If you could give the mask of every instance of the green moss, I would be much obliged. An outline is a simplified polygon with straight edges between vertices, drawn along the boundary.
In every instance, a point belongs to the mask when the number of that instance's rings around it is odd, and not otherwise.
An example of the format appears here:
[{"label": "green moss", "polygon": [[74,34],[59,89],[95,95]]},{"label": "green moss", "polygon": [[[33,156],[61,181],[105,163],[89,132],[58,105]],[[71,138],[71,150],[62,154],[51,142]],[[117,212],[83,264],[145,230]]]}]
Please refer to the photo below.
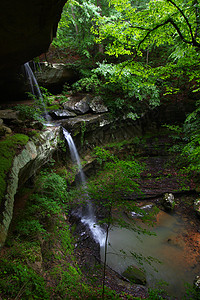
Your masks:
[{"label": "green moss", "polygon": [[24,146],[28,141],[29,137],[23,134],[16,134],[12,136],[8,136],[5,140],[0,141],[0,202],[5,192],[6,186],[6,176],[10,168],[11,168],[13,159],[16,153],[16,151],[20,149],[20,146]]},{"label": "green moss", "polygon": [[39,138],[40,136],[40,132],[39,132],[36,130],[32,130],[30,131],[26,134],[30,137],[34,137]]},{"label": "green moss", "polygon": [[78,124],[78,127],[77,128],[73,128],[73,135],[74,137],[78,135],[79,133],[80,135],[81,128]]},{"label": "green moss", "polygon": [[138,268],[132,265],[133,266],[130,266],[124,271],[122,275],[130,280],[131,282],[144,285],[146,284],[146,277],[144,272]]},{"label": "green moss", "polygon": [[34,270],[30,267],[19,261],[10,262],[10,261],[6,259],[2,259],[0,266],[0,287],[1,295],[3,299],[50,299],[50,295],[47,286],[46,286],[44,278],[41,276]]},{"label": "green moss", "polygon": [[56,110],[60,109],[60,106],[58,105],[54,105],[47,107],[48,112],[49,111]]}]

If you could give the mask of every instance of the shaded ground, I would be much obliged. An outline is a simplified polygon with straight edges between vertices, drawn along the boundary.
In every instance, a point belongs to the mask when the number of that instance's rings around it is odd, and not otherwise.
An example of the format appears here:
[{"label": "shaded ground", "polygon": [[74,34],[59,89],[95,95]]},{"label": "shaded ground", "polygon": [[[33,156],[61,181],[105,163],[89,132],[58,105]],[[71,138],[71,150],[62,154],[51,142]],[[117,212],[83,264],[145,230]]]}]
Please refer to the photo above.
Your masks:
[{"label": "shaded ground", "polygon": [[146,166],[146,170],[143,172],[142,177],[139,181],[140,186],[145,198],[159,196],[165,193],[176,193],[185,191],[189,191],[193,190],[195,186],[192,180],[188,178],[186,174],[181,173],[176,166],[176,157],[162,156],[161,157],[157,156],[158,157],[152,157],[142,158],[140,162],[144,162]]},{"label": "shaded ground", "polygon": [[143,138],[136,144],[133,143],[127,146],[119,152],[120,159],[128,156],[136,159],[140,161],[145,166],[143,171],[141,175],[141,179],[138,181],[142,194],[141,198],[150,198],[162,196],[163,194],[168,192],[175,193],[179,193],[185,191],[194,191],[196,186],[193,179],[191,178],[185,173],[181,171],[181,166],[179,162],[179,154],[169,152],[169,150],[174,143],[174,139],[167,134],[160,132],[151,137]]}]

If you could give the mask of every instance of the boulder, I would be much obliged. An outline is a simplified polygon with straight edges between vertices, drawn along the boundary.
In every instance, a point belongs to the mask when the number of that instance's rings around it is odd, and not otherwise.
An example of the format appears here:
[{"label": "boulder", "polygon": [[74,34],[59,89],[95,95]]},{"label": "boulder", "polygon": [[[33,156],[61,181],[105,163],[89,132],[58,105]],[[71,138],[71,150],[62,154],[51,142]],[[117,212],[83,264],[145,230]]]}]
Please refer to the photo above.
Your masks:
[{"label": "boulder", "polygon": [[76,134],[80,133],[82,129],[83,124],[86,124],[83,126],[85,126],[87,131],[92,131],[99,128],[104,126],[108,124],[110,124],[109,116],[106,114],[99,114],[95,115],[91,114],[86,114],[84,115],[78,116],[74,118],[70,118],[63,122],[63,127],[65,127],[68,131],[68,129],[74,133],[76,132]]},{"label": "boulder", "polygon": [[108,111],[108,108],[104,105],[103,100],[101,97],[102,96],[97,96],[95,97],[89,102],[89,106],[94,113],[104,113]]},{"label": "boulder", "polygon": [[72,111],[78,114],[84,114],[89,112],[90,108],[89,104],[91,99],[92,98],[88,95],[87,94],[84,98],[77,100],[78,99],[73,99],[69,97],[69,101],[65,102],[63,105],[64,109],[66,109],[70,111]]},{"label": "boulder", "polygon": [[0,125],[0,137],[3,136],[8,135],[6,134],[11,134],[12,132],[12,131],[9,127],[2,125]]},{"label": "boulder", "polygon": [[36,78],[39,85],[44,87],[53,92],[59,92],[62,90],[63,86],[66,82],[73,83],[77,78],[76,72],[72,67],[71,69],[68,65],[61,63],[55,63],[51,64],[45,63],[41,63],[41,70],[35,73]]},{"label": "boulder", "polygon": [[194,202],[194,209],[196,213],[198,216],[199,218],[200,216],[200,199],[196,199]]},{"label": "boulder", "polygon": [[146,277],[145,272],[140,269],[137,267],[133,265],[131,266],[130,266],[121,274],[131,282],[137,284],[145,285],[146,283]]},{"label": "boulder", "polygon": [[155,215],[154,214],[154,208],[156,208],[154,204],[149,202],[150,203],[144,204],[146,205],[138,206],[139,207],[135,208],[135,211],[126,211],[125,213],[130,219],[135,218],[139,218],[143,217],[147,214]]},{"label": "boulder", "polygon": [[53,111],[49,112],[49,113],[53,119],[57,120],[64,119],[72,117],[76,117],[76,114],[70,111],[66,110],[55,110],[57,111]]},{"label": "boulder", "polygon": [[200,294],[200,276],[198,275],[197,275],[194,280],[194,281],[193,285],[196,291]]},{"label": "boulder", "polygon": [[11,109],[7,109],[3,110],[0,110],[0,120],[1,118],[4,122],[9,121],[18,120],[19,112],[16,111]]},{"label": "boulder", "polygon": [[171,193],[165,193],[161,202],[163,206],[166,211],[173,211],[175,206],[174,195]]},{"label": "boulder", "polygon": [[[12,132],[12,130],[8,127],[3,124],[3,120],[4,119],[0,118],[0,137],[4,136],[8,134],[11,134]],[[1,116],[4,116],[3,111],[0,111],[1,112]]]}]

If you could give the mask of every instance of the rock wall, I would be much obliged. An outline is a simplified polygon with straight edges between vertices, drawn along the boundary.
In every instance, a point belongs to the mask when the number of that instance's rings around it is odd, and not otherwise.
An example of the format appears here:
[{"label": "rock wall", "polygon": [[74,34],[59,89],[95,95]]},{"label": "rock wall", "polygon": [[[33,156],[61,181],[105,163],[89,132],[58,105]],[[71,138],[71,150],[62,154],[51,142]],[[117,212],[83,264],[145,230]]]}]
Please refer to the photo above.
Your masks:
[{"label": "rock wall", "polygon": [[39,138],[34,141],[29,141],[26,145],[22,152],[16,156],[13,161],[12,167],[8,176],[7,184],[7,188],[5,196],[2,202],[2,207],[0,215],[0,247],[4,244],[10,224],[12,219],[14,203],[14,198],[17,191],[19,185],[24,183],[27,179],[31,177],[37,169],[39,169],[43,164],[49,160],[53,152],[56,150],[60,131],[60,127],[52,127],[42,132]]},{"label": "rock wall", "polygon": [[[52,118],[61,125],[69,132],[71,133],[79,153],[84,154],[91,151],[95,146],[122,141],[126,139],[130,139],[136,136],[141,135],[144,130],[143,122],[139,119],[134,121],[122,115],[121,117],[116,118],[112,118],[108,111],[108,108],[104,105],[103,100],[100,96],[94,96],[90,94],[75,94],[67,97],[66,102],[61,104],[59,109],[49,111]],[[149,129],[150,127],[149,121],[147,125]]]},{"label": "rock wall", "polygon": [[72,135],[79,153],[84,154],[89,152],[94,149],[94,147],[110,143],[123,141],[123,140],[127,139],[127,140],[141,135],[143,131],[142,124],[139,120],[137,121],[133,121],[129,119],[121,120],[110,120],[109,116],[106,112],[101,114],[87,114],[68,119],[62,122],[63,127],[73,134]]},{"label": "rock wall", "polygon": [[40,63],[40,70],[38,70],[35,74],[37,81],[40,87],[41,86],[47,88],[51,93],[56,94],[61,93],[63,89],[63,85],[67,82],[68,84],[72,84],[73,83],[79,79],[78,70],[77,71],[74,67],[61,63],[55,63],[51,64],[45,63]]}]

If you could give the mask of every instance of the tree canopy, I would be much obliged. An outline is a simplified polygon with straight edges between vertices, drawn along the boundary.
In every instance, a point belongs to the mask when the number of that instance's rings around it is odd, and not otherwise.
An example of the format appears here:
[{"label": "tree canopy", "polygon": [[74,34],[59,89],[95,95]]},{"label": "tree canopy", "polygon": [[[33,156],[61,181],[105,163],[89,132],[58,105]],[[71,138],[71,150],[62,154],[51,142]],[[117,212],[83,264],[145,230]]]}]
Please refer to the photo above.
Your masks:
[{"label": "tree canopy", "polygon": [[[108,17],[101,17],[96,20],[98,31],[94,29],[97,37],[96,42],[106,42],[106,53],[117,57],[122,56],[126,57],[126,66],[132,64],[132,60],[136,66],[138,61],[142,62],[147,74],[147,78],[154,76],[158,79],[165,79],[173,76],[187,76],[190,81],[195,80],[196,87],[195,90],[199,88],[199,60],[200,40],[199,23],[200,19],[199,12],[199,5],[198,1],[166,0],[153,0],[141,2],[139,6],[137,1],[132,1],[110,0],[111,5],[113,5],[117,13]],[[151,60],[151,53],[157,49],[164,49],[165,53],[165,59],[161,59],[158,52],[158,57]],[[166,91],[170,91],[169,85]],[[144,69],[141,73],[144,74]]]},{"label": "tree canopy", "polygon": [[[78,90],[90,91],[102,96],[111,113],[115,116],[119,114],[135,120],[146,112],[160,105],[160,102],[173,101],[175,94],[177,99],[187,89],[186,98],[193,93],[193,103],[199,98],[200,84],[200,64],[199,60],[200,44],[200,5],[198,0],[90,0],[69,0],[66,5],[59,26],[58,35],[54,42],[55,47],[72,48],[82,56],[82,77],[73,87]],[[198,132],[199,100],[196,109],[186,120],[183,129],[187,145],[182,153],[191,156],[191,151],[198,148],[200,138]],[[199,149],[195,154],[195,160],[199,160]],[[83,60],[89,57],[89,64]]]},{"label": "tree canopy", "polygon": [[110,109],[115,113],[123,109],[125,115],[135,119],[148,109],[152,109],[159,105],[162,95],[180,92],[181,81],[191,82],[189,88],[195,92],[199,92],[199,66],[200,32],[199,2],[195,0],[146,0],[142,1],[120,0],[101,1],[87,0],[69,0],[63,12],[63,16],[59,25],[58,38],[54,41],[55,45],[63,47],[71,47],[87,58],[92,58],[93,64],[90,69],[93,69],[91,73],[85,72],[83,77],[89,77],[78,83],[80,88],[91,88],[93,92],[101,93]]}]

